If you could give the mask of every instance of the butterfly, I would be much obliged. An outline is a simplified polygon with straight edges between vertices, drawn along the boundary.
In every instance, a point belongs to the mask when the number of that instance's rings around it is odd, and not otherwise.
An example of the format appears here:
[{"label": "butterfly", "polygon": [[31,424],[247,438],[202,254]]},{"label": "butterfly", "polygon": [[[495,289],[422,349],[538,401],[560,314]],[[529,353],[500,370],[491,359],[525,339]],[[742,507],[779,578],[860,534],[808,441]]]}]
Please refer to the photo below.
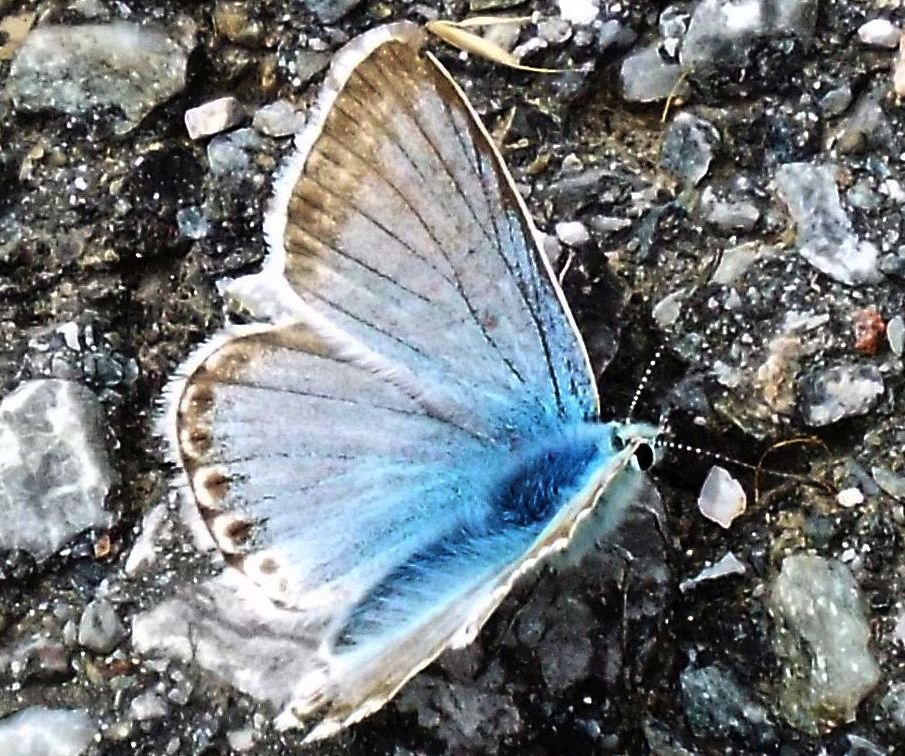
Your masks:
[{"label": "butterfly", "polygon": [[[228,327],[192,354],[169,386],[161,430],[181,471],[188,508],[225,561],[225,579],[159,623],[175,623],[194,610],[194,657],[244,689],[281,705],[280,727],[315,721],[307,740],[324,738],[376,711],[444,650],[468,644],[522,574],[547,556],[566,547],[579,525],[595,511],[611,529],[620,519],[658,432],[652,425],[600,421],[599,399],[588,355],[526,208],[498,151],[461,89],[425,47],[424,29],[403,21],[374,29],[352,40],[334,59],[317,106],[280,176],[264,226],[270,251],[260,272],[234,281],[228,292],[256,321]],[[256,653],[266,660],[246,663],[234,656]],[[275,677],[292,680],[277,691]]]}]

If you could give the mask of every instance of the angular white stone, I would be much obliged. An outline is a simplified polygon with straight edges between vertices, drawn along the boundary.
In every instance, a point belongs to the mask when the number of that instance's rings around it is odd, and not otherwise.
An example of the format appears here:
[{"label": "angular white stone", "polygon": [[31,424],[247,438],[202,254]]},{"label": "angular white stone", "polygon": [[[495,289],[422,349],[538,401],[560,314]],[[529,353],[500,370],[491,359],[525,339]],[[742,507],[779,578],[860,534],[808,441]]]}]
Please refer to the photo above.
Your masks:
[{"label": "angular white stone", "polygon": [[901,34],[900,29],[887,19],[882,19],[878,18],[867,22],[858,28],[858,34],[861,42],[868,45],[893,49],[898,45]]},{"label": "angular white stone", "polygon": [[729,528],[735,518],[741,515],[746,509],[747,498],[744,490],[738,481],[725,469],[715,465],[711,469],[703,485],[698,498],[698,508],[705,517],[725,528]]},{"label": "angular white stone", "polygon": [[185,124],[190,138],[194,140],[222,132],[238,124],[245,115],[244,108],[236,98],[228,96],[209,101],[186,111],[184,117]]},{"label": "angular white stone", "polygon": [[47,558],[67,541],[88,528],[104,528],[112,525],[112,517],[104,508],[105,497],[114,480],[104,443],[104,419],[100,404],[88,389],[74,382],[54,379],[28,381],[4,398],[0,406],[0,520],[5,524],[0,530],[0,549],[25,549],[38,559]]},{"label": "angular white stone", "polygon": [[78,710],[52,709],[41,706],[34,706],[22,710],[0,720],[0,754],[7,756],[80,756],[85,754],[93,739],[98,726],[86,712]]},{"label": "angular white stone", "polygon": [[747,568],[744,562],[742,562],[730,551],[723,556],[719,561],[712,565],[701,570],[695,577],[682,581],[679,587],[681,592],[685,593],[699,583],[716,579],[730,575],[740,575],[745,573]]}]

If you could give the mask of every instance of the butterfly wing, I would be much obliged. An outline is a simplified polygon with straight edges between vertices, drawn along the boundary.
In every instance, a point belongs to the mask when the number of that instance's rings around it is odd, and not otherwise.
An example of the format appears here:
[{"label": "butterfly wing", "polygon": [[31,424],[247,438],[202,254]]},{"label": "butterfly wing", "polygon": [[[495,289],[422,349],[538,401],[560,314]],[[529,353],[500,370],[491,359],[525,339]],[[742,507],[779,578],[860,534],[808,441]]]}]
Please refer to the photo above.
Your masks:
[{"label": "butterfly wing", "polygon": [[[585,468],[601,468],[593,489],[572,490],[549,516],[523,529],[485,527],[500,498],[500,471],[510,468],[534,438],[561,435],[597,415],[597,394],[585,351],[511,179],[478,118],[440,64],[419,51],[422,31],[407,23],[367,32],[336,57],[317,114],[299,139],[299,151],[281,178],[266,228],[272,251],[261,274],[239,280],[232,291],[251,309],[274,323],[233,329],[199,350],[173,386],[165,430],[203,518],[228,561],[268,596],[273,611],[288,612],[306,662],[303,679],[287,693],[296,715],[324,706],[329,718],[313,734],[318,738],[369,713],[452,642],[470,639],[526,564],[566,542],[598,490],[624,467],[628,453],[581,460]],[[233,609],[221,595],[221,613],[236,617],[245,598]],[[237,674],[229,673],[237,684],[256,687]]]},{"label": "butterfly wing", "polygon": [[434,397],[444,408],[459,407],[474,430],[496,434],[508,423],[528,427],[551,418],[589,419],[597,416],[596,389],[585,350],[547,262],[538,247],[531,221],[492,142],[460,91],[439,64],[418,50],[424,31],[410,24],[393,24],[361,36],[340,53],[328,77],[316,117],[299,139],[299,150],[279,179],[274,205],[265,226],[272,252],[261,275],[245,283],[246,298],[269,300],[286,279],[302,306],[288,309],[313,324],[318,315],[416,381],[417,391]]}]

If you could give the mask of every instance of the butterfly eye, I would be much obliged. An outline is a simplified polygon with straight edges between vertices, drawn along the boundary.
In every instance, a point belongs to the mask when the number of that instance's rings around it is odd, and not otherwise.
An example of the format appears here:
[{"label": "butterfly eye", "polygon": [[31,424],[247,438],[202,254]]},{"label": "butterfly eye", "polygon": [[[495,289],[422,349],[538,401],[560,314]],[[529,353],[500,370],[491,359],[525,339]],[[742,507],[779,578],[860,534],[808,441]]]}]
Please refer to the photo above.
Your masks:
[{"label": "butterfly eye", "polygon": [[642,472],[646,471],[652,467],[655,460],[654,453],[652,447],[646,443],[641,443],[635,450],[633,457],[634,465]]}]

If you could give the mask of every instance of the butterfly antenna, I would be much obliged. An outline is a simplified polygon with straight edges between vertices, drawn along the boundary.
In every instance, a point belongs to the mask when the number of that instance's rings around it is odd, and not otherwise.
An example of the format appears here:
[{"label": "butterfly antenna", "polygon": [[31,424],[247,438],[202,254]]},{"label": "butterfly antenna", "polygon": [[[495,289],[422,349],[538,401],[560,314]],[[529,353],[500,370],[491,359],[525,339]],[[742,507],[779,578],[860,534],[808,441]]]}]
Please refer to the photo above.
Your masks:
[{"label": "butterfly antenna", "polygon": [[[662,345],[657,347],[655,352],[644,372],[635,391],[626,416],[626,422],[630,422],[632,418],[641,396],[646,388],[651,376],[659,361],[663,353],[664,348]],[[661,419],[661,425],[664,423]]]},{"label": "butterfly antenna", "polygon": [[777,448],[795,443],[799,443],[802,439],[794,439],[789,442],[781,442],[775,445],[762,456],[757,464],[752,464],[724,454],[660,437],[654,443],[655,448],[665,448],[684,453],[690,453],[697,457],[711,459],[715,461],[736,466],[754,472],[755,476],[755,502],[759,502],[760,490],[760,476],[764,474],[786,480],[790,480],[820,488],[829,495],[835,494],[833,487],[821,480],[807,476],[764,467],[763,462],[767,455]]}]

